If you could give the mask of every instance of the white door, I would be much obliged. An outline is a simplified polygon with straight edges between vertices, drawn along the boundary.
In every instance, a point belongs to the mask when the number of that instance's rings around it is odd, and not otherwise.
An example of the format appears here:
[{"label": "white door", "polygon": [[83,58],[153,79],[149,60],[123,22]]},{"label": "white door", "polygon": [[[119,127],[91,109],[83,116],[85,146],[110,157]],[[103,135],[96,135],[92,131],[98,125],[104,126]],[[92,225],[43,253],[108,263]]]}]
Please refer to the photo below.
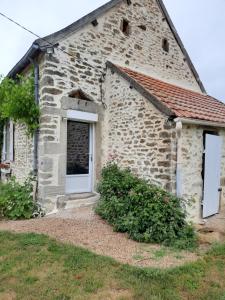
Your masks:
[{"label": "white door", "polygon": [[218,213],[219,211],[220,192],[219,191],[220,186],[221,166],[221,159],[222,141],[221,137],[216,135],[206,134],[205,145],[205,158],[204,181],[203,205],[203,218],[211,216]]},{"label": "white door", "polygon": [[89,123],[67,120],[67,164],[66,187],[66,194],[77,193],[84,193],[92,191],[92,184],[93,156],[93,125]]}]

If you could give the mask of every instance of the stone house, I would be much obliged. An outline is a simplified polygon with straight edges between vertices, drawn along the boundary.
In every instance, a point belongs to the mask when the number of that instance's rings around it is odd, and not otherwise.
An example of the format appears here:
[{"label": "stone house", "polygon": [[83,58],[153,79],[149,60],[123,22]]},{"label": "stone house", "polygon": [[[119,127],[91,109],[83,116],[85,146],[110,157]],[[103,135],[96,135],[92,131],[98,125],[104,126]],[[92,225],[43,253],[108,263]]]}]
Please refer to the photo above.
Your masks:
[{"label": "stone house", "polygon": [[16,74],[28,72],[33,64],[35,69],[36,100],[39,104],[41,112],[39,132],[31,139],[26,136],[24,126],[10,123],[5,127],[3,154],[3,162],[10,162],[10,172],[22,181],[33,170],[37,175],[37,193],[40,201],[48,212],[52,212],[64,205],[70,205],[76,201],[86,203],[94,198],[86,199],[87,193],[95,193],[102,167],[112,158],[122,167],[128,167],[136,174],[178,195],[196,201],[190,210],[190,216],[195,223],[202,219],[220,212],[225,203],[225,105],[212,97],[208,96],[163,4],[162,0],[113,0],[67,27],[45,38],[36,40],[24,56],[10,72],[9,76],[13,78]]}]

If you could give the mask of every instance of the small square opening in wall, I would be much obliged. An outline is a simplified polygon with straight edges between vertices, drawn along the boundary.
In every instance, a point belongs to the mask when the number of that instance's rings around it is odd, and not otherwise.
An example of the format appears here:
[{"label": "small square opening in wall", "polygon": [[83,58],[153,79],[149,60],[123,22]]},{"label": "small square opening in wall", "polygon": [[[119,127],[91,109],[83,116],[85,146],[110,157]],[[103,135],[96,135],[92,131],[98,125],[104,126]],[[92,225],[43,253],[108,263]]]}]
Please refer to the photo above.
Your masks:
[{"label": "small square opening in wall", "polygon": [[167,39],[165,37],[162,42],[162,47],[164,51],[168,53],[169,51],[169,43]]},{"label": "small square opening in wall", "polygon": [[139,25],[138,27],[144,31],[148,30],[146,29],[148,28],[144,25]]},{"label": "small square opening in wall", "polygon": [[91,22],[94,27],[98,26],[98,20],[96,19]]},{"label": "small square opening in wall", "polygon": [[130,33],[130,24],[128,20],[124,19],[123,19],[121,23],[121,31],[122,31],[124,35],[128,36]]}]

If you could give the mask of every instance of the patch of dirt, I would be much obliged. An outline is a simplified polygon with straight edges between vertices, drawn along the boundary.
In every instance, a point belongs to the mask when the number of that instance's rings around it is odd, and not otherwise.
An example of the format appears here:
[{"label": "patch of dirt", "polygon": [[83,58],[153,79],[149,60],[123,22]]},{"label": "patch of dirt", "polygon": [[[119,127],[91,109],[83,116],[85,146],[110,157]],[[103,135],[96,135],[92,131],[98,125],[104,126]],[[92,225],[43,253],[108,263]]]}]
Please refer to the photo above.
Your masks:
[{"label": "patch of dirt", "polygon": [[100,299],[109,300],[129,300],[133,299],[133,295],[132,295],[131,291],[123,289],[112,289],[109,291],[99,291],[96,295],[92,296],[91,300],[102,300]]},{"label": "patch of dirt", "polygon": [[0,300],[15,300],[16,298],[16,293],[12,292],[2,292],[4,293],[0,293]]},{"label": "patch of dirt", "polygon": [[179,256],[168,250],[162,257],[158,258],[153,254],[164,247],[157,245],[138,243],[127,238],[126,234],[118,233],[114,232],[111,226],[110,226],[98,216],[93,211],[91,207],[84,207],[60,212],[54,215],[44,217],[46,218],[23,221],[0,221],[0,230],[6,230],[18,233],[27,232],[40,233],[45,234],[62,242],[69,243],[86,248],[93,252],[100,255],[109,256],[122,263],[143,267],[169,268],[181,265],[185,263],[197,260],[198,256],[194,253],[183,251],[179,251]]}]

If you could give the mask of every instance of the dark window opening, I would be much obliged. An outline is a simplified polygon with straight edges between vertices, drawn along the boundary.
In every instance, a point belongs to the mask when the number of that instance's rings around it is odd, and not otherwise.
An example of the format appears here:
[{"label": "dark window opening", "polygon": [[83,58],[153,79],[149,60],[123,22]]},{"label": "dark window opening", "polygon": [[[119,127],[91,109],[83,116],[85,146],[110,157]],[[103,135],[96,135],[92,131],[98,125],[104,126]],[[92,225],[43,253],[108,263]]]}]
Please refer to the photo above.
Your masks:
[{"label": "dark window opening", "polygon": [[129,21],[128,21],[125,19],[122,20],[121,29],[124,34],[124,35],[128,36],[130,33],[130,28]]},{"label": "dark window opening", "polygon": [[163,50],[168,53],[169,51],[169,43],[167,39],[163,39],[162,46]]},{"label": "dark window opening", "polygon": [[147,29],[145,25],[139,25],[141,26],[137,26],[144,31],[148,30]]},{"label": "dark window opening", "polygon": [[70,98],[74,98],[88,101],[91,101],[91,99],[86,95],[85,94],[82,90],[76,90],[71,92],[70,91],[69,96]]},{"label": "dark window opening", "polygon": [[67,175],[82,175],[89,174],[89,154],[90,150],[89,143],[90,138],[89,134],[90,130],[90,125],[86,123],[72,121],[68,120],[67,125]]},{"label": "dark window opening", "polygon": [[94,27],[95,27],[99,24],[98,23],[97,19],[96,19],[91,22]]}]

